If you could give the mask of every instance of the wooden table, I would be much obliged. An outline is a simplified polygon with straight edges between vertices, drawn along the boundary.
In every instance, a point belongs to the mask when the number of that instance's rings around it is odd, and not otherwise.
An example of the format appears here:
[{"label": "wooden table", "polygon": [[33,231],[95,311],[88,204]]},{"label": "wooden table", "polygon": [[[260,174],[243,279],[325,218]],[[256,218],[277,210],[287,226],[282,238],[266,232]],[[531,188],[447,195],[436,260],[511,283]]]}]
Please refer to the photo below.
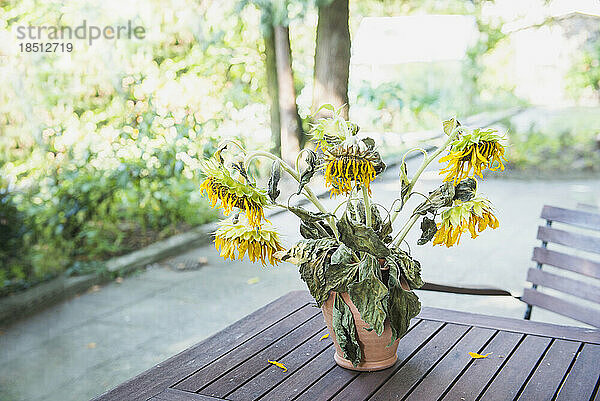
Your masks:
[{"label": "wooden table", "polygon": [[[203,401],[214,400],[367,400],[476,400],[551,400],[600,400],[600,331],[430,308],[425,308],[413,322],[409,331],[401,340],[398,349],[398,362],[392,368],[372,373],[359,373],[341,368],[334,364],[332,339],[319,340],[326,332],[322,315],[307,292],[297,291],[288,294],[239,321],[217,334],[173,357],[97,398],[101,400]],[[467,353],[471,351],[482,354],[491,353],[487,358],[474,360]],[[285,364],[287,373],[266,361],[275,360]]]}]

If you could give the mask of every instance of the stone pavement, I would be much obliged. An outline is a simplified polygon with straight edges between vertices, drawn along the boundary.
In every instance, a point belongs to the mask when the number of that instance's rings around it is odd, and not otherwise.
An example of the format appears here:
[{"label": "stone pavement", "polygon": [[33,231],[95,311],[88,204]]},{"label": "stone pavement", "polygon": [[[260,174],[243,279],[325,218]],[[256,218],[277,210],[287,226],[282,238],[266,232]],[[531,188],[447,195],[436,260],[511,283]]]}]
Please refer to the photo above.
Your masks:
[{"label": "stone pavement", "polygon": [[[177,256],[176,261],[206,257],[209,263],[196,271],[172,271],[164,264],[157,264],[126,278],[120,283],[114,282],[49,309],[3,330],[0,336],[0,400],[55,401],[84,400],[93,397],[198,342],[289,291],[305,288],[294,266],[286,263],[276,267],[263,267],[245,262],[232,263],[223,261],[210,244]],[[503,179],[480,180],[480,192],[487,194],[496,206],[501,225],[497,230],[484,232],[476,241],[464,236],[460,246],[448,249],[440,247],[417,246],[418,229],[408,239],[414,257],[421,261],[424,278],[429,281],[465,284],[486,284],[520,292],[525,285],[526,269],[534,264],[530,261],[542,204],[574,208],[580,203],[600,205],[600,180],[535,182]],[[481,297],[419,292],[424,305],[521,318],[525,307],[520,302],[502,297]],[[375,184],[373,189],[378,202],[388,205],[398,192],[396,172],[390,171]],[[288,245],[298,238],[296,219],[281,213],[270,220],[282,230],[284,242]],[[419,189],[422,193],[431,189],[440,181],[435,172],[425,172]],[[569,324],[576,322],[534,309],[534,319]],[[412,162],[410,170],[417,168]]]}]

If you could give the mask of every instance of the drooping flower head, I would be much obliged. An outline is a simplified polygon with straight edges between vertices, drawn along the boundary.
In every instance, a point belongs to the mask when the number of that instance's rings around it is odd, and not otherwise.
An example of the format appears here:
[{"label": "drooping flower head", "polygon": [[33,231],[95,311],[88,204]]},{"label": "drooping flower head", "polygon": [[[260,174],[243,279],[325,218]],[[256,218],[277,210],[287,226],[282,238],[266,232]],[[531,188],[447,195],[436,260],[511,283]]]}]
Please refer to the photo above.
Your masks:
[{"label": "drooping flower head", "polygon": [[234,208],[239,208],[245,212],[250,224],[254,227],[260,227],[261,221],[264,217],[264,208],[267,203],[267,198],[265,192],[248,184],[243,183],[232,177],[230,173],[217,158],[211,158],[202,162],[200,168],[207,178],[205,180],[200,187],[201,192],[205,191],[212,207],[215,207],[218,201],[221,200],[221,206],[225,215],[229,215]]},{"label": "drooping flower head", "polygon": [[385,166],[379,154],[374,148],[374,142],[369,137],[358,142],[353,136],[345,141],[333,147],[323,148],[323,154],[325,170],[325,180],[327,186],[332,187],[330,195],[349,194],[356,184],[360,184],[366,188],[370,194],[370,184],[376,177],[380,173],[384,171]]},{"label": "drooping flower head", "polygon": [[492,207],[490,203],[487,199],[480,197],[476,197],[468,201],[463,202],[456,200],[454,206],[442,212],[441,216],[442,220],[438,225],[438,229],[433,240],[433,246],[445,244],[447,248],[459,243],[462,233],[469,231],[472,238],[476,238],[478,234],[488,227],[495,229],[499,226],[499,221],[493,213]]},{"label": "drooping flower head", "polygon": [[250,262],[255,262],[260,261],[264,267],[267,261],[270,265],[275,265],[281,261],[273,253],[284,250],[280,243],[278,234],[270,223],[265,223],[259,228],[254,227],[245,216],[240,216],[236,223],[234,218],[223,220],[218,223],[219,227],[215,233],[215,247],[225,259],[229,259],[233,260],[237,259],[242,260],[247,252]]},{"label": "drooping flower head", "polygon": [[471,169],[473,173],[483,178],[482,172],[487,168],[494,172],[499,168],[504,171],[504,165],[502,161],[507,161],[504,156],[505,150],[501,142],[505,136],[498,135],[496,129],[475,129],[469,132],[462,131],[451,144],[450,150],[448,155],[440,159],[440,163],[448,162],[447,166],[439,172],[446,175],[444,182],[452,181],[455,185],[463,179],[469,177]]}]

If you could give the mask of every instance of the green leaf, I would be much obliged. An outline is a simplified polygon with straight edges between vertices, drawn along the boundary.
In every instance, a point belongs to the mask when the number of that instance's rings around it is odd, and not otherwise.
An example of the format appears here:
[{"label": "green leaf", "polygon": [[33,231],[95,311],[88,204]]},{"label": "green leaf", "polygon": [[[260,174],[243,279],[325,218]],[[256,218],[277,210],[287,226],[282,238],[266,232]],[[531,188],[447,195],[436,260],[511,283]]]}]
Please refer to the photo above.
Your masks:
[{"label": "green leaf", "polygon": [[338,343],[343,352],[345,358],[351,361],[353,366],[357,366],[361,361],[362,355],[358,342],[355,323],[350,309],[339,294],[336,294],[332,314],[332,327]]},{"label": "green leaf", "polygon": [[358,263],[353,263],[349,264],[343,264],[329,265],[325,271],[325,291],[329,294],[329,291],[344,292],[348,292],[350,284],[355,281],[356,276],[358,269]]},{"label": "green leaf", "polygon": [[386,316],[386,298],[388,291],[386,287],[377,276],[374,269],[379,270],[379,264],[375,258],[370,255],[366,255],[365,259],[359,263],[359,277],[360,281],[350,284],[348,292],[352,301],[356,306],[360,313],[361,317],[379,336],[383,333]]},{"label": "green leaf", "polygon": [[421,308],[421,304],[416,294],[411,291],[403,290],[400,284],[400,277],[398,269],[394,264],[390,264],[389,288],[388,305],[388,317],[391,325],[392,333],[390,345],[403,336],[407,331],[410,324],[410,320],[418,315]]},{"label": "green leaf", "polygon": [[454,118],[452,118],[447,120],[443,121],[442,126],[443,124],[443,130],[446,135],[450,136],[452,132],[456,127],[462,125]]},{"label": "green leaf", "polygon": [[349,219],[347,213],[338,221],[337,226],[341,241],[347,246],[356,252],[366,252],[378,258],[384,258],[389,255],[390,251],[377,233],[371,228],[354,220]]}]

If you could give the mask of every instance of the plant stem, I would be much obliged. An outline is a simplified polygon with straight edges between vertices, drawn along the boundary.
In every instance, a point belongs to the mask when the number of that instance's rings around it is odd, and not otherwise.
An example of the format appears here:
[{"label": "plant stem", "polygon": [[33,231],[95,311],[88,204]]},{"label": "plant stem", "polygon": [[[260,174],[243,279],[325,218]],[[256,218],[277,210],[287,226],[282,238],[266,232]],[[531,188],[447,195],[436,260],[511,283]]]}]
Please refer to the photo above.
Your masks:
[{"label": "plant stem", "polygon": [[410,230],[414,225],[419,218],[421,216],[417,214],[414,214],[410,219],[402,228],[398,235],[397,234],[398,239],[396,243],[393,246],[394,248],[399,246],[402,242]]},{"label": "plant stem", "polygon": [[371,208],[370,199],[367,188],[363,185],[361,190],[363,195],[363,200],[365,208],[366,224],[367,227],[371,227],[372,223]]},{"label": "plant stem", "polygon": [[[424,159],[421,165],[413,177],[409,185],[408,190],[406,194],[402,200],[402,205],[406,204],[409,198],[412,194],[412,190],[416,184],[420,176],[430,163],[438,157],[447,147],[455,138],[458,135],[460,127],[456,127],[442,146],[438,147],[434,153],[429,156],[424,157]],[[393,210],[391,218],[392,223],[394,222],[400,212]],[[411,152],[415,149],[411,149],[407,153]],[[424,152],[423,154],[425,155],[428,153]]]},{"label": "plant stem", "polygon": [[[300,184],[300,175],[298,171],[293,169],[282,159],[268,152],[262,151],[256,151],[247,155],[244,160],[244,165],[247,167],[252,160],[257,157],[265,157],[270,159],[279,161],[282,168]],[[309,201],[315,205],[319,211],[328,214],[328,212],[315,195],[311,188],[306,184],[303,189],[304,194]],[[339,234],[336,226],[334,217],[328,217],[328,222],[336,238],[339,239]]]}]

